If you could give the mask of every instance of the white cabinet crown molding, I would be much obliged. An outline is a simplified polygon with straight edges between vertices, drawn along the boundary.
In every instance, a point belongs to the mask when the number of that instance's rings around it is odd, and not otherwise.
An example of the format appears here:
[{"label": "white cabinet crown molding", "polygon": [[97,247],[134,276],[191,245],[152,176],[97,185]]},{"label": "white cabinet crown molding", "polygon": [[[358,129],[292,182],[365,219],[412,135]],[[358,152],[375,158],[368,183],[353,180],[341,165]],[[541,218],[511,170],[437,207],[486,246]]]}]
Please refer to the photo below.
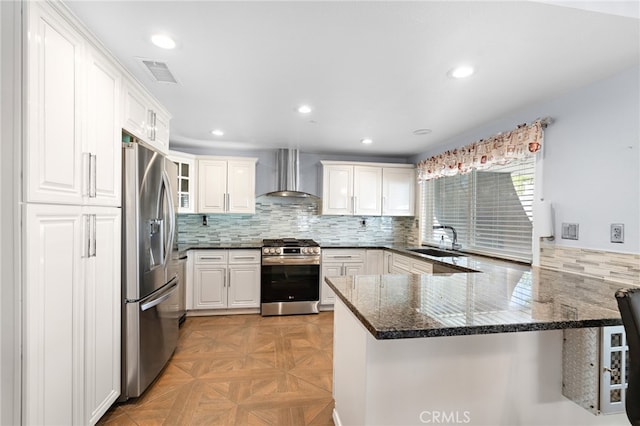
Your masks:
[{"label": "white cabinet crown molding", "polygon": [[330,160],[321,160],[320,162],[322,166],[329,165],[341,165],[364,166],[378,167],[391,168],[415,168],[415,164],[403,163],[364,162],[344,161]]}]

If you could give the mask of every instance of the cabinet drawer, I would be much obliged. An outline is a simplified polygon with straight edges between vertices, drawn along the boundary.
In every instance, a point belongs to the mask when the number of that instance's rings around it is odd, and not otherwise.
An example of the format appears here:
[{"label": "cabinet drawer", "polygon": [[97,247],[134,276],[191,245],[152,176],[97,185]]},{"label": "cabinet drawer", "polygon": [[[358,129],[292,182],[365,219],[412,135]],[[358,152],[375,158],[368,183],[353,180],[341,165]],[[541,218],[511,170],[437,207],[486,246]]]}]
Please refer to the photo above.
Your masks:
[{"label": "cabinet drawer", "polygon": [[412,265],[411,272],[417,274],[432,274],[433,272],[433,264],[429,262],[425,261],[417,261],[413,260]]},{"label": "cabinet drawer", "polygon": [[413,260],[408,257],[397,254],[394,253],[392,257],[392,263],[393,267],[404,269],[408,271],[410,271],[412,266],[412,261]]},{"label": "cabinet drawer", "polygon": [[227,264],[227,252],[224,250],[204,250],[195,252],[195,264]]},{"label": "cabinet drawer", "polygon": [[245,250],[246,249],[238,250],[229,250],[229,264],[259,264],[261,261],[261,251],[257,249],[253,249]]},{"label": "cabinet drawer", "polygon": [[328,262],[340,262],[344,263],[353,262],[359,262],[364,263],[366,258],[366,251],[363,249],[325,249],[322,253],[322,260]]}]

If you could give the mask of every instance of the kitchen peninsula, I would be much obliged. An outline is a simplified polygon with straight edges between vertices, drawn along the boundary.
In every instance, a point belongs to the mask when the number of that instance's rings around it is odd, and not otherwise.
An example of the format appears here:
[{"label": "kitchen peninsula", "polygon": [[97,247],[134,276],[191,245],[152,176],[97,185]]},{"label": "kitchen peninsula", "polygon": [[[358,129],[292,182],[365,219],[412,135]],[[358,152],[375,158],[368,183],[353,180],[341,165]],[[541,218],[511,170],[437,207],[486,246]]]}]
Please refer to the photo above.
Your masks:
[{"label": "kitchen peninsula", "polygon": [[563,329],[620,325],[621,321],[613,294],[622,284],[572,274],[493,261],[472,256],[456,259],[457,265],[478,271],[474,273],[419,275],[383,275],[327,277],[326,281],[336,294],[334,318],[334,419],[337,425],[370,425],[469,424],[514,425],[521,424],[568,425],[629,424],[624,414],[595,416],[562,395],[563,378],[562,369]]}]

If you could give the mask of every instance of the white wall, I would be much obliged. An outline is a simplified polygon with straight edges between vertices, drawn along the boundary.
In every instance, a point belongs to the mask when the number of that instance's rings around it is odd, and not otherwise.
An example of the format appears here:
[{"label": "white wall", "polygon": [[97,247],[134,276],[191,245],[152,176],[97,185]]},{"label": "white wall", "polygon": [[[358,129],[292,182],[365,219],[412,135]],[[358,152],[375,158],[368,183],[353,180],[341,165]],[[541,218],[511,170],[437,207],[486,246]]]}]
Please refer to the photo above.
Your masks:
[{"label": "white wall", "polygon": [[[552,202],[555,213],[555,245],[629,253],[640,253],[640,68],[635,67],[575,91],[559,95],[554,99],[528,107],[451,139],[442,147],[411,158],[413,163],[450,148],[462,146],[502,131],[510,130],[520,123],[529,122],[541,117],[551,116],[555,121],[545,130],[545,143],[543,157],[543,196]],[[579,223],[579,240],[566,240],[559,238],[562,222]],[[625,227],[625,240],[624,244],[610,243],[609,232],[611,223],[623,223]]]}]

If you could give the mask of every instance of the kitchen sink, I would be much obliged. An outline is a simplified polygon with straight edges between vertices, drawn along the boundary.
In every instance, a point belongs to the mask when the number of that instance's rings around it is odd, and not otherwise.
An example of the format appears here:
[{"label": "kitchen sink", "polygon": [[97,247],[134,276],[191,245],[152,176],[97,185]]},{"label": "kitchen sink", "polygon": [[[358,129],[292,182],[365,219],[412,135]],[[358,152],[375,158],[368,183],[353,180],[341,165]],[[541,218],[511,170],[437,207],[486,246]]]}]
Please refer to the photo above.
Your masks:
[{"label": "kitchen sink", "polygon": [[409,251],[436,257],[464,257],[465,255],[461,253],[452,251],[448,251],[436,249],[428,248],[417,248],[415,249],[409,249]]}]

